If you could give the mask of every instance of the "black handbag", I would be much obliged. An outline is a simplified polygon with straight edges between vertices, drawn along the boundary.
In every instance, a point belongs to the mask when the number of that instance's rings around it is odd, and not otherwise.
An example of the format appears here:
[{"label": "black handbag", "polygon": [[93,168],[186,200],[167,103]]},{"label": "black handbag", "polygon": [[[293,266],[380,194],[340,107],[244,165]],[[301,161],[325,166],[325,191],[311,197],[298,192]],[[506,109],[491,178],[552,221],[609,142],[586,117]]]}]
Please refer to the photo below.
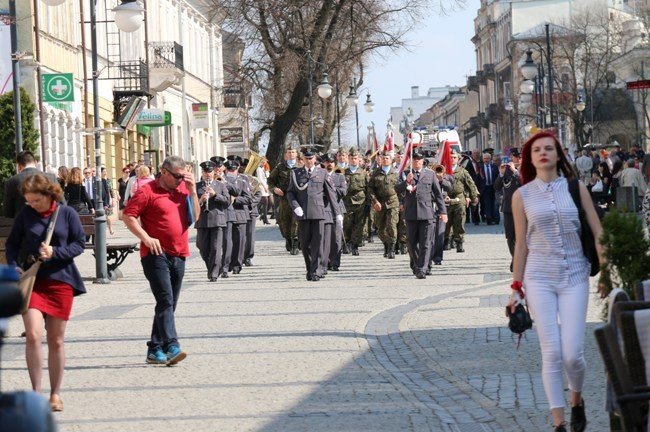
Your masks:
[{"label": "black handbag", "polygon": [[527,307],[520,303],[515,306],[513,313],[510,306],[506,306],[506,317],[508,317],[508,327],[513,333],[518,335],[517,351],[519,349],[522,336],[525,331],[532,328],[533,322]]},{"label": "black handbag", "polygon": [[576,178],[568,182],[569,191],[578,210],[581,227],[581,241],[584,255],[591,264],[590,276],[594,276],[598,274],[600,270],[598,254],[596,249],[594,236],[588,223],[586,217],[581,201],[580,196],[578,181]]}]

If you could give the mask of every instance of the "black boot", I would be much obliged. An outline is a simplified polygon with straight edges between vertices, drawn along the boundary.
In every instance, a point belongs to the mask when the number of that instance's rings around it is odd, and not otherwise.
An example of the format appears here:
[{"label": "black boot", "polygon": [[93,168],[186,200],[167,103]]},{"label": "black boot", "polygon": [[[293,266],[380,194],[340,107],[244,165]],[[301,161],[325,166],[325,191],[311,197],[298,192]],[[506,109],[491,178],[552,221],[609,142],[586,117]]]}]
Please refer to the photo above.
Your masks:
[{"label": "black boot", "polygon": [[559,425],[554,428],[554,432],[567,432],[566,427],[566,423],[562,423],[564,424]]},{"label": "black boot", "polygon": [[371,232],[368,237],[368,243],[374,243],[373,234],[372,232]]},{"label": "black boot", "polygon": [[446,239],[444,243],[443,251],[444,250],[451,250],[450,241],[449,239]]},{"label": "black boot", "polygon": [[388,244],[388,257],[389,259],[393,259],[395,258],[395,254],[394,247],[392,244]]},{"label": "black boot", "polygon": [[383,257],[388,257],[388,251],[389,247],[388,243],[384,243],[384,252]]},{"label": "black boot", "polygon": [[291,252],[291,240],[287,239],[285,241],[285,246],[287,251],[290,252]]},{"label": "black boot", "polygon": [[580,405],[571,408],[570,428],[571,432],[583,432],[586,428],[587,421],[585,414],[584,400],[581,400]]},{"label": "black boot", "polygon": [[295,238],[292,242],[291,253],[293,255],[298,255],[300,250],[299,245],[299,241],[296,239]]},{"label": "black boot", "polygon": [[345,254],[350,254],[350,247],[348,243],[344,243],[342,250],[342,253]]},{"label": "black boot", "polygon": [[351,254],[354,256],[359,256],[359,250],[357,245],[353,245],[352,248]]},{"label": "black boot", "polygon": [[406,243],[402,242],[399,244],[400,252],[403,255],[407,254],[407,248]]},{"label": "black boot", "polygon": [[450,248],[452,249],[456,247],[456,243],[454,239],[452,237],[450,240]]},{"label": "black boot", "polygon": [[457,253],[461,253],[465,252],[463,247],[463,243],[461,242],[457,242],[456,245],[456,251]]},{"label": "black boot", "polygon": [[395,255],[398,255],[400,253],[399,244],[400,243],[395,243],[394,247],[394,251]]}]

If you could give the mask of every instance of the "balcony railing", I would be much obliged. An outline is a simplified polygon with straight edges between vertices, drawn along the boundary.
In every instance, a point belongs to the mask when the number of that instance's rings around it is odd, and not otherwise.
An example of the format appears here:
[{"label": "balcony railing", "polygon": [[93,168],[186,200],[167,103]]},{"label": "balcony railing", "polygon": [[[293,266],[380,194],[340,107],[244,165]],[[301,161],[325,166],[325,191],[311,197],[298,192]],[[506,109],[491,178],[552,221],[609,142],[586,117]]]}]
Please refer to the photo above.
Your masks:
[{"label": "balcony railing", "polygon": [[149,47],[150,67],[157,69],[175,68],[184,71],[183,50],[183,46],[175,42],[150,42]]}]

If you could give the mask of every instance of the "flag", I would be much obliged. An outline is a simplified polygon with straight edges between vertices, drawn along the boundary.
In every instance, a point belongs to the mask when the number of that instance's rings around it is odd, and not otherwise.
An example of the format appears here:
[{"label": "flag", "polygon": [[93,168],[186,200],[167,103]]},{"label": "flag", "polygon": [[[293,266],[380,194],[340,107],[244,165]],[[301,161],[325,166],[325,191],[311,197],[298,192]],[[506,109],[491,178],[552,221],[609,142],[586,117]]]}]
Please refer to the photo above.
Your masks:
[{"label": "flag", "polygon": [[404,154],[401,160],[400,164],[398,168],[398,172],[401,173],[406,169],[406,167],[409,162],[411,155],[413,147],[412,137],[412,133],[408,134],[408,139],[404,149]]},{"label": "flag", "polygon": [[372,131],[373,131],[374,145],[373,151],[376,152],[380,151],[379,150],[379,146],[375,129],[374,124],[373,122]]},{"label": "flag", "polygon": [[453,175],[453,172],[451,158],[451,143],[445,139],[439,158],[439,164],[445,167],[446,174]]},{"label": "flag", "polygon": [[394,155],[394,137],[392,128],[389,128],[386,135],[386,139],[384,144],[383,147],[383,151],[386,151],[390,153],[391,157],[395,156]]}]

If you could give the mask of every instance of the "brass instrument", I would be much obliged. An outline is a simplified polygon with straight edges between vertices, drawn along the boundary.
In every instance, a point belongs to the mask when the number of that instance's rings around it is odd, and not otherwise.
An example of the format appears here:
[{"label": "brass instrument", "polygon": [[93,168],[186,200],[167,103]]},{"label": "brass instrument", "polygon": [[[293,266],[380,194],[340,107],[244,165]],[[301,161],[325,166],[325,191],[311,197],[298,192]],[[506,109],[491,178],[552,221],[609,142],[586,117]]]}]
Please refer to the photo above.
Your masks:
[{"label": "brass instrument", "polygon": [[344,174],[345,170],[345,169],[337,165],[333,171],[335,173]]},{"label": "brass instrument", "polygon": [[438,175],[444,175],[446,171],[446,169],[443,165],[439,164],[437,164],[434,166],[434,170],[437,176]]},{"label": "brass instrument", "polygon": [[244,170],[244,174],[248,176],[254,176],[257,169],[262,160],[264,160],[264,157],[253,151],[249,149],[250,153],[249,161]]}]

